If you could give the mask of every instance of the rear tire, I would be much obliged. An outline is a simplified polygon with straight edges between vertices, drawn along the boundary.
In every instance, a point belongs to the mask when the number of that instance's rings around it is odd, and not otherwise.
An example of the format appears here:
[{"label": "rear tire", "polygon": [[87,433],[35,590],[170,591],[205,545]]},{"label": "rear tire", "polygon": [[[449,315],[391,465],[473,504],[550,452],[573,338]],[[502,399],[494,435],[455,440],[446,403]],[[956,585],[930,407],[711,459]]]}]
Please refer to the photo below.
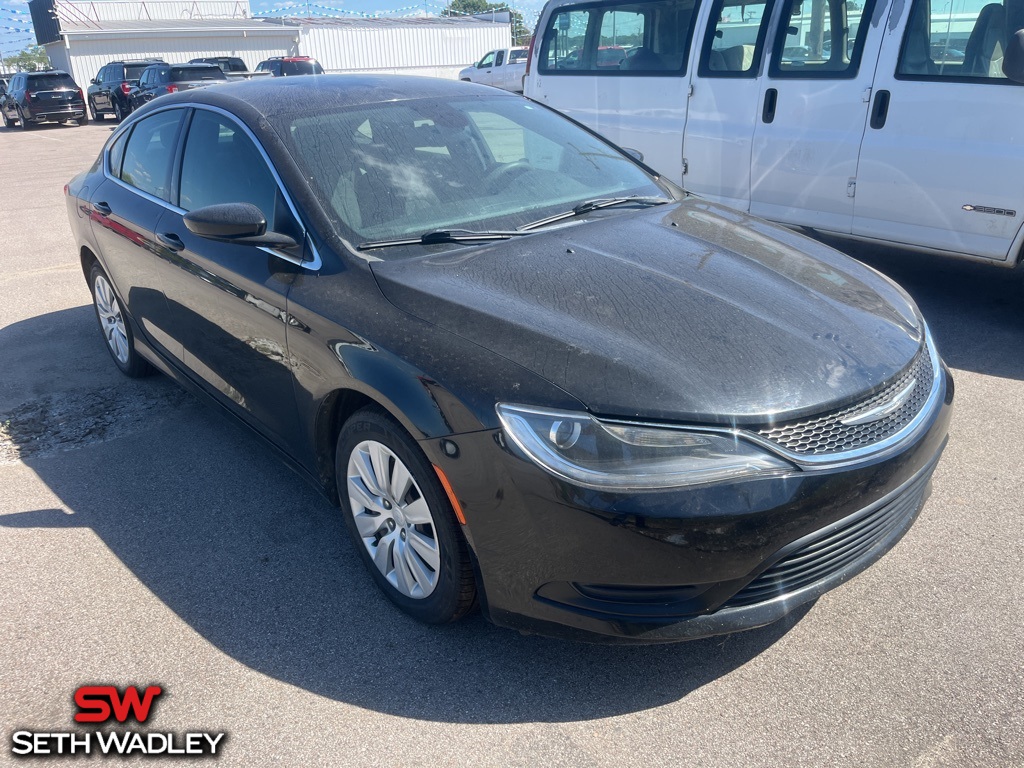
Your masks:
[{"label": "rear tire", "polygon": [[98,114],[92,101],[89,101],[88,108],[89,114],[92,120],[96,121],[100,119],[101,115]]},{"label": "rear tire", "polygon": [[83,113],[83,114],[77,121],[78,126],[83,126],[89,124],[89,118],[87,114]]},{"label": "rear tire", "polygon": [[382,409],[368,406],[351,416],[339,433],[335,460],[338,493],[347,528],[357,551],[379,588],[401,610],[424,623],[441,624],[459,619],[475,606],[476,586],[467,545],[448,498],[430,462],[403,428]]},{"label": "rear tire", "polygon": [[95,314],[108,351],[121,372],[131,378],[138,378],[149,375],[153,370],[149,363],[135,351],[131,327],[108,278],[100,265],[96,262],[91,269],[89,283],[93,298]]},{"label": "rear tire", "polygon": [[119,102],[115,100],[114,105],[114,109],[115,121],[119,123],[126,117],[127,117],[129,113],[126,113]]},{"label": "rear tire", "polygon": [[23,113],[19,109],[18,113],[19,117],[18,118],[19,124],[22,130],[29,130],[34,127],[32,123],[25,118]]}]

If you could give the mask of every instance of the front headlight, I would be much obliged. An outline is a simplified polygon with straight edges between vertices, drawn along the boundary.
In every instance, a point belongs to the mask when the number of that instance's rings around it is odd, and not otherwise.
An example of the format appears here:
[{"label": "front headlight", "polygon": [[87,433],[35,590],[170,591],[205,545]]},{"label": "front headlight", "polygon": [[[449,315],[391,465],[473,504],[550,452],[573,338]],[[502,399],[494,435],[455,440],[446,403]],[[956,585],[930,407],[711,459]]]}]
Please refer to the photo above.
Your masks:
[{"label": "front headlight", "polygon": [[553,475],[578,485],[597,489],[642,490],[674,488],[732,480],[745,477],[777,475],[794,469],[793,465],[755,445],[733,435],[625,424],[604,423],[583,412],[567,412],[517,405],[498,403],[496,410],[508,436],[531,460]]}]

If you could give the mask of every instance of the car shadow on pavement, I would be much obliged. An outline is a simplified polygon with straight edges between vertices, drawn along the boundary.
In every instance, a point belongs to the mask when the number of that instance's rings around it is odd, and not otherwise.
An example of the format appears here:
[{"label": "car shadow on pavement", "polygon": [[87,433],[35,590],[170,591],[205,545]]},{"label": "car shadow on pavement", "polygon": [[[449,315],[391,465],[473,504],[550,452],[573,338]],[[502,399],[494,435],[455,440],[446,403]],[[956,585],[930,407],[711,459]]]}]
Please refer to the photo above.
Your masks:
[{"label": "car shadow on pavement", "polygon": [[[13,354],[20,371],[14,383],[25,396],[9,391],[0,402],[0,436],[7,441],[7,460],[21,460],[59,499],[63,508],[32,509],[0,516],[0,528],[91,529],[145,587],[218,650],[257,671],[322,696],[390,714],[433,721],[473,723],[558,722],[590,719],[643,710],[672,702],[743,665],[778,641],[809,610],[803,607],[772,626],[735,635],[674,645],[625,647],[580,644],[526,636],[488,624],[477,611],[457,624],[425,627],[400,613],[380,594],[349,541],[339,511],[290,470],[244,428],[186,394],[164,377],[128,381],[115,371],[95,330],[90,306],[36,317],[0,330],[0,355]],[[126,605],[123,615],[111,616],[110,623],[130,625],[134,608]],[[138,678],[159,678],[159,667],[138,670]],[[48,368],[55,360],[66,374],[62,380]]]},{"label": "car shadow on pavement", "polygon": [[1013,270],[1000,267],[908,252],[871,244],[843,241],[822,237],[825,242],[872,266],[898,282],[915,299],[933,331],[940,352],[950,367],[999,377],[1024,380],[1024,267]]}]

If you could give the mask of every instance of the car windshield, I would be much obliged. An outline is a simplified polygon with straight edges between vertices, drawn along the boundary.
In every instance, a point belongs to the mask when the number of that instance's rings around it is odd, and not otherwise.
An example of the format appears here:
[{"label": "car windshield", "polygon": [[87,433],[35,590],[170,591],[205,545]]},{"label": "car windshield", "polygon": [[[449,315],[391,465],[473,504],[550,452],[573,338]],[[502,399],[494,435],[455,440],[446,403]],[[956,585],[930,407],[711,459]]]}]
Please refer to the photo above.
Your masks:
[{"label": "car windshield", "polygon": [[205,80],[226,80],[226,75],[217,65],[197,65],[185,67],[171,67],[171,82],[183,82]]},{"label": "car windshield", "polygon": [[35,75],[28,78],[26,86],[30,90],[35,91],[39,91],[63,89],[75,89],[77,87],[72,78],[66,74],[48,74],[44,75]]},{"label": "car windshield", "polygon": [[672,197],[642,169],[601,140],[549,110],[520,98],[466,97],[450,100],[422,99],[365,105],[342,110],[282,115],[278,131],[290,138],[297,162],[316,193],[335,214],[341,235],[363,242],[415,237],[438,229],[509,230],[564,211],[588,200],[637,196]]},{"label": "car windshield", "polygon": [[129,81],[136,81],[140,79],[142,73],[149,64],[143,63],[144,64],[130,65],[125,65],[125,79]]},{"label": "car windshield", "polygon": [[317,61],[282,61],[282,76],[291,76],[315,74],[323,74],[324,71]]}]

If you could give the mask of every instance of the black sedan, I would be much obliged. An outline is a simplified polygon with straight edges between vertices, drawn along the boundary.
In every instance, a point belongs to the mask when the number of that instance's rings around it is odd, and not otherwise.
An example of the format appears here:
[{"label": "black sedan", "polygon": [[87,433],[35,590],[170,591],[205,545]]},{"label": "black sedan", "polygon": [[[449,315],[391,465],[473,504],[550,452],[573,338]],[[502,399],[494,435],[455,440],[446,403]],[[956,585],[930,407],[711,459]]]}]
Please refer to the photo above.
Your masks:
[{"label": "black sedan", "polygon": [[953,386],[917,307],[902,290],[877,272],[796,233],[685,194],[616,147],[539,104],[485,87],[419,78],[326,76],[237,83],[168,96],[135,114],[111,136],[96,163],[68,186],[68,209],[103,335],[116,365],[130,377],[157,369],[214,401],[276,447],[297,470],[340,505],[356,550],[382,591],[401,609],[428,623],[456,620],[478,603],[491,621],[520,630],[587,639],[657,642],[717,634],[766,624],[861,572],[898,542],[922,509],[947,433]]}]

